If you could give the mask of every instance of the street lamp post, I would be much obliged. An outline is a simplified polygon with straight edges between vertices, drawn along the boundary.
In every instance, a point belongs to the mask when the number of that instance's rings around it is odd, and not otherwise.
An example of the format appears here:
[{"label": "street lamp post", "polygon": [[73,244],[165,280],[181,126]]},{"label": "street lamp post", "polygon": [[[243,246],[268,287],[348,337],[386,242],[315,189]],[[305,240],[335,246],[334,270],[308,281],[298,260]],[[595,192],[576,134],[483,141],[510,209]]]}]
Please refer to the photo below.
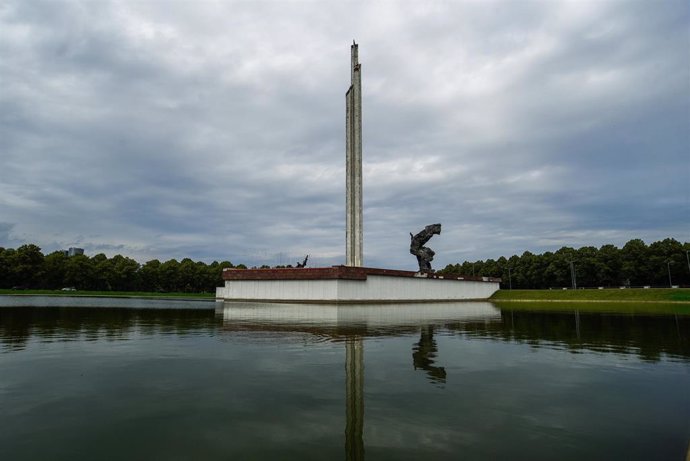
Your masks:
[{"label": "street lamp post", "polygon": [[511,271],[511,267],[508,267],[509,277],[509,290],[512,290],[512,284]]},{"label": "street lamp post", "polygon": [[669,282],[669,287],[671,288],[673,287],[672,282],[670,268],[671,261],[670,260],[666,260],[668,272]]}]

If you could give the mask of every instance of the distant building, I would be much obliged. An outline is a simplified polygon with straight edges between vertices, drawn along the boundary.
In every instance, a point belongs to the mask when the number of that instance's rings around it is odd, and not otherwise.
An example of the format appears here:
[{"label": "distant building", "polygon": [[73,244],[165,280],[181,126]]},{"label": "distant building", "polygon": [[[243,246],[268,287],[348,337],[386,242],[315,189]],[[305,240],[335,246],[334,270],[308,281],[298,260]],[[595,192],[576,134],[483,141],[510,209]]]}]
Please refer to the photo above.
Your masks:
[{"label": "distant building", "polygon": [[65,255],[65,256],[70,257],[78,255],[83,255],[84,253],[84,249],[80,248],[71,247],[67,250],[62,250]]}]

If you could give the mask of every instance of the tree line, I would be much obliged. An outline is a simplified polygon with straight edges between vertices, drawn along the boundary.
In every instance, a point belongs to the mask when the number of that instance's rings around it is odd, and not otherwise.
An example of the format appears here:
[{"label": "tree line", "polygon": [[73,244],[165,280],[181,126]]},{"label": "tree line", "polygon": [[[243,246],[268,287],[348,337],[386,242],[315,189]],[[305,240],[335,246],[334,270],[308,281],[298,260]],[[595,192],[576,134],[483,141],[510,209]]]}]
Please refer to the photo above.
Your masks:
[{"label": "tree line", "polygon": [[690,285],[690,270],[687,253],[690,249],[690,243],[686,242],[682,244],[673,238],[668,238],[647,245],[642,239],[629,240],[622,248],[609,244],[600,247],[586,246],[579,248],[563,247],[557,251],[536,254],[526,251],[520,256],[501,257],[497,259],[478,260],[448,265],[438,273],[451,275],[500,277],[503,281],[502,288],[527,289],[543,289],[559,287],[572,287],[574,281],[577,287],[621,287],[650,286],[667,287],[671,285]]},{"label": "tree line", "polygon": [[[689,242],[681,243],[672,237],[646,245],[641,239],[630,240],[621,248],[609,244],[599,247],[587,246],[579,248],[563,247],[557,251],[538,254],[525,251],[522,255],[450,264],[438,272],[447,275],[501,277],[502,288],[529,289],[541,289],[559,287],[571,287],[574,281],[577,287],[660,286],[679,285],[690,286],[690,268],[688,264]],[[59,250],[44,256],[37,244],[27,244],[15,249],[0,248],[0,288],[55,289],[74,287],[80,290],[174,292],[214,292],[216,287],[223,285],[222,269],[228,267],[247,268],[242,264],[235,266],[229,261],[206,263],[185,258],[180,261],[173,259],[163,262],[155,259],[142,264],[128,257],[117,255],[110,258],[101,253],[91,257],[85,255],[67,256]]]},{"label": "tree line", "polygon": [[[216,287],[223,285],[222,269],[228,267],[236,267],[229,261],[207,263],[191,261],[188,257],[178,262],[175,258],[164,262],[155,259],[142,264],[128,257],[117,255],[110,258],[101,253],[94,256],[78,255],[69,257],[59,250],[44,256],[39,247],[33,244],[27,244],[15,249],[7,249],[0,247],[0,288],[53,289],[73,287],[79,290],[118,291],[175,292],[214,292]],[[242,264],[237,268],[245,268]]]}]

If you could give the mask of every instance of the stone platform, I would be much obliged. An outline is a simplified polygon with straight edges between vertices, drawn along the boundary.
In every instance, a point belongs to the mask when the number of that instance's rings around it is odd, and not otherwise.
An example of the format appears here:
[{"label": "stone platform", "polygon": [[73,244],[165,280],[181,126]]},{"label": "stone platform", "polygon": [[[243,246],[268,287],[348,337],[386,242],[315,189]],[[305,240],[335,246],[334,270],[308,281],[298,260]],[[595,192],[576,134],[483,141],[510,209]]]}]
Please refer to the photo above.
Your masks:
[{"label": "stone platform", "polygon": [[223,276],[226,286],[217,288],[216,299],[222,301],[279,302],[304,303],[351,303],[355,304],[376,303],[413,303],[482,300],[489,298],[499,287],[500,279],[485,277],[470,277],[442,276],[434,274],[424,275],[410,271],[348,266],[333,266],[318,268],[243,269],[224,269]]}]

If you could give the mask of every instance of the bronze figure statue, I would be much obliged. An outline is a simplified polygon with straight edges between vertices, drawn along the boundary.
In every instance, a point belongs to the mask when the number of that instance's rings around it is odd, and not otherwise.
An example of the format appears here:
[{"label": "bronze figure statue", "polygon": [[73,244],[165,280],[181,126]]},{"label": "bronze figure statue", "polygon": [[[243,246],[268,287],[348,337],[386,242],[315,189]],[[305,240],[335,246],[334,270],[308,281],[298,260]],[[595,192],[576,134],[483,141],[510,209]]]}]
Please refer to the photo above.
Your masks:
[{"label": "bronze figure statue", "polygon": [[306,256],[302,263],[297,262],[297,268],[302,268],[306,267],[309,256],[310,255],[306,255]]},{"label": "bronze figure statue", "polygon": [[441,223],[426,226],[422,231],[415,235],[410,233],[411,238],[410,253],[416,256],[418,261],[420,273],[433,273],[430,262],[434,259],[435,252],[429,248],[424,246],[433,236],[441,233]]}]

